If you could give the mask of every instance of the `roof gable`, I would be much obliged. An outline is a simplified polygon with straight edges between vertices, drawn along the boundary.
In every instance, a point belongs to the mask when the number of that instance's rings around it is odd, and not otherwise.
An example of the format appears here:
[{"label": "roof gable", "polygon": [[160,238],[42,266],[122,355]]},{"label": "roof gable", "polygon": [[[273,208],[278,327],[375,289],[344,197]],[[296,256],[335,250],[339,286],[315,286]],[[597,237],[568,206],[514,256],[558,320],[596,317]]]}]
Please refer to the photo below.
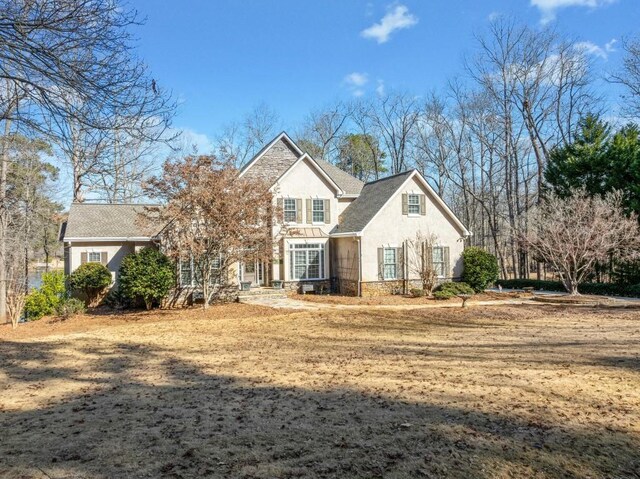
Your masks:
[{"label": "roof gable", "polygon": [[347,207],[341,216],[341,220],[338,226],[334,229],[333,234],[362,232],[410,179],[415,177],[444,213],[461,232],[465,236],[472,235],[452,211],[416,169],[365,184],[360,195],[352,204]]},{"label": "roof gable", "polygon": [[240,170],[240,177],[246,176],[266,180],[273,184],[290,170],[304,155],[314,163],[336,188],[341,195],[352,196],[357,196],[365,183],[335,166],[323,160],[317,160],[301,150],[296,144],[286,133],[282,132],[254,156],[255,157]]},{"label": "roof gable", "polygon": [[342,189],[336,183],[331,176],[326,173],[324,169],[319,166],[317,161],[305,153],[279,177],[274,185],[274,187],[280,184],[289,174],[293,174],[297,166],[306,162],[309,166],[304,167],[313,171],[315,175],[335,191],[338,195],[343,193]]},{"label": "roof gable", "polygon": [[304,153],[286,133],[282,132],[268,144],[259,151],[250,162],[247,163],[240,171],[240,177],[246,176],[253,178],[257,178],[271,182],[272,184],[296,162]]}]

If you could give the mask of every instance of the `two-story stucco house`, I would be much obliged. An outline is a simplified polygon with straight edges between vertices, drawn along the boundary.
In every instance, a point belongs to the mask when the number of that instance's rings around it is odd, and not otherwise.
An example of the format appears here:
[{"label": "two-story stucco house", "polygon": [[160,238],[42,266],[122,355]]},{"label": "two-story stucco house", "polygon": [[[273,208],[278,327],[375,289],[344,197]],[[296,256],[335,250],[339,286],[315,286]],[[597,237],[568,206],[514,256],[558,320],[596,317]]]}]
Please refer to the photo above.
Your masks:
[{"label": "two-story stucco house", "polygon": [[[276,242],[271,261],[240,264],[233,274],[235,280],[249,282],[254,286],[269,286],[276,280],[283,281],[286,287],[293,289],[304,283],[311,283],[349,295],[364,295],[406,291],[418,278],[408,264],[407,244],[419,232],[435,236],[437,240],[430,252],[434,266],[442,280],[458,279],[462,272],[461,256],[464,246],[463,240],[471,234],[415,169],[365,184],[330,163],[313,158],[304,152],[283,132],[261,150],[240,172],[240,176],[257,177],[268,181],[282,216],[281,221],[272,228]],[[84,261],[101,261],[115,274],[125,254],[154,241],[161,241],[151,230],[143,231],[135,218],[140,205],[99,205],[73,204],[70,210],[67,225],[62,237],[65,247],[66,270],[69,274]],[[189,275],[181,271],[180,281],[189,281]]]}]

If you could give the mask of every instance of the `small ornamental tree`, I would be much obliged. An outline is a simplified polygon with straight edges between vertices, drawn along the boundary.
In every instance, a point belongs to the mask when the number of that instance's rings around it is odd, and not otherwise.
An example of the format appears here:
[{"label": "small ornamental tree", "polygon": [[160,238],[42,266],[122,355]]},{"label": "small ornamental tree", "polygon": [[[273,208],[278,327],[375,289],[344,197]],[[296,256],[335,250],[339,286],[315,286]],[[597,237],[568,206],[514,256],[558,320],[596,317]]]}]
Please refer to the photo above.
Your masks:
[{"label": "small ornamental tree", "polygon": [[143,249],[139,252],[126,256],[122,262],[119,273],[119,289],[125,297],[133,301],[141,298],[144,302],[147,310],[151,309],[154,303],[161,301],[175,284],[175,270],[173,262],[165,255],[155,248],[148,247]]},{"label": "small ornamental tree", "polygon": [[409,266],[411,272],[417,275],[420,279],[424,294],[431,296],[437,283],[438,275],[433,262],[433,248],[437,241],[437,236],[432,234],[425,234],[419,231],[417,231],[415,238],[407,241]]},{"label": "small ornamental tree", "polygon": [[164,252],[176,262],[187,261],[193,266],[192,276],[195,287],[201,291],[204,297],[203,307],[207,309],[214,296],[228,284],[228,272],[237,262],[252,261],[269,261],[275,245],[273,230],[279,216],[278,206],[274,204],[273,196],[268,183],[259,178],[240,177],[237,169],[227,162],[222,162],[211,156],[190,156],[176,161],[167,160],[164,164],[162,175],[150,179],[146,187],[147,195],[160,199],[163,207],[147,207],[144,216],[149,223],[165,225],[160,233]]},{"label": "small ornamental tree", "polygon": [[463,277],[463,281],[473,288],[474,292],[481,292],[485,290],[487,286],[494,283],[499,278],[499,268],[497,259],[495,256],[479,247],[469,247],[464,250],[463,255],[463,264],[464,268]]},{"label": "small ornamental tree", "polygon": [[566,198],[555,195],[549,195],[538,208],[532,211],[529,220],[531,226],[529,235],[522,235],[519,239],[525,243],[533,254],[553,267],[557,272],[567,291],[573,295],[578,295],[578,284],[583,282],[596,263],[612,260],[620,260],[637,259],[640,254],[640,230],[636,214],[625,215],[623,205],[623,195],[619,192],[610,193],[603,197],[599,196],[592,197],[583,189],[571,190]]},{"label": "small ornamental tree", "polygon": [[90,306],[94,304],[100,294],[111,284],[112,278],[111,274],[105,266],[99,263],[92,262],[83,264],[74,271],[69,277],[69,285],[72,290],[84,293],[87,299],[87,304]]}]

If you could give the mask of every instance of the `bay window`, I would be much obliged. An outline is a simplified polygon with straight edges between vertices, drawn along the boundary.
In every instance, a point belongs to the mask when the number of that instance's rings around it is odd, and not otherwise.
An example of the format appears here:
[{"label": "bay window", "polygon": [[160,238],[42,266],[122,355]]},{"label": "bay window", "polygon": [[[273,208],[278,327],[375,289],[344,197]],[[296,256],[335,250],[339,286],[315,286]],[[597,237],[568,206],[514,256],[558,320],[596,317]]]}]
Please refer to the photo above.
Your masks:
[{"label": "bay window", "polygon": [[318,243],[311,243],[309,244],[290,244],[289,249],[290,275],[292,280],[311,279],[324,279],[325,258],[325,248],[324,244]]}]

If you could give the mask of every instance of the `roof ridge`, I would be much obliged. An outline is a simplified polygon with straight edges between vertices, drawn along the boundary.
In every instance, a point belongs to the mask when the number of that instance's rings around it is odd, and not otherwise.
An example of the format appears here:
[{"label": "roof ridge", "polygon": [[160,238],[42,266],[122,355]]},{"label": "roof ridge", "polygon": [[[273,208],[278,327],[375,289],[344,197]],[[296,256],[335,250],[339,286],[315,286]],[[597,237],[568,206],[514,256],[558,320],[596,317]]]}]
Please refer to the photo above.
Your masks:
[{"label": "roof ridge", "polygon": [[416,168],[411,168],[413,169],[403,171],[389,176],[368,182],[365,183],[365,186],[388,180],[399,176],[408,174],[418,170],[414,169]]},{"label": "roof ridge", "polygon": [[130,202],[124,203],[112,203],[90,202],[72,202],[70,206],[162,206],[162,203],[134,203]]}]

